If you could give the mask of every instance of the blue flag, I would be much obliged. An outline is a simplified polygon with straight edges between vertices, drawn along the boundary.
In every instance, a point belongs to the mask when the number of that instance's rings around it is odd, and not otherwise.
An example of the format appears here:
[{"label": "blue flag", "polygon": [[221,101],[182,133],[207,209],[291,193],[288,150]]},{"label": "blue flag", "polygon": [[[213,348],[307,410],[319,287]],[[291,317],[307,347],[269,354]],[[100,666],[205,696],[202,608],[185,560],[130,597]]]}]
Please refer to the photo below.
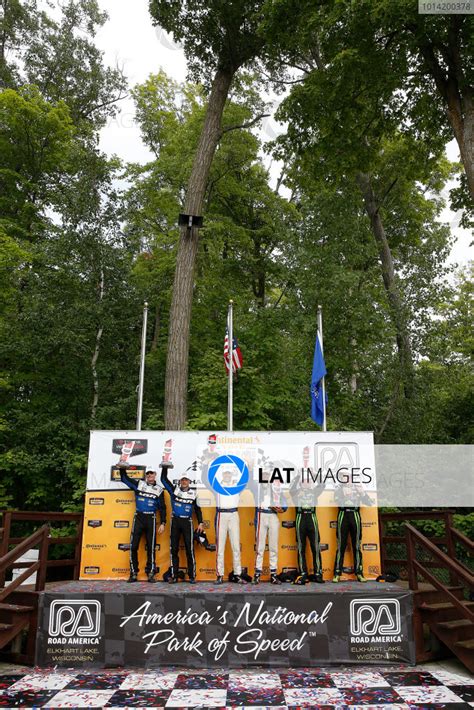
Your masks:
[{"label": "blue flag", "polygon": [[322,387],[322,379],[326,374],[326,370],[319,332],[316,337],[311,382],[311,417],[316,424],[322,427],[324,419],[324,411]]}]

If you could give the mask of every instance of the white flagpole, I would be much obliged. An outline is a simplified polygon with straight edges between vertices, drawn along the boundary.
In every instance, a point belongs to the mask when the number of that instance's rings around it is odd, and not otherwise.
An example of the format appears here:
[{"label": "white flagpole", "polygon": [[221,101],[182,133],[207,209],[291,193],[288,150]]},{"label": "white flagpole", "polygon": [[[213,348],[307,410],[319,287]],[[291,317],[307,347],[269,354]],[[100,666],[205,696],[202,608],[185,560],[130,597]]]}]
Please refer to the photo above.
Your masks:
[{"label": "white flagpole", "polygon": [[230,300],[228,308],[228,331],[229,345],[228,362],[229,366],[228,381],[228,430],[233,432],[233,301]]},{"label": "white flagpole", "polygon": [[[323,334],[322,311],[322,306],[318,304],[317,321],[318,333],[319,333],[321,348],[324,357]],[[323,431],[326,432],[327,431],[326,418],[326,401],[325,380],[325,376],[322,379],[322,392],[321,390],[323,401]]]},{"label": "white flagpole", "polygon": [[140,368],[138,392],[138,402],[137,409],[136,430],[141,432],[142,420],[143,394],[144,386],[145,359],[146,349],[147,321],[148,307],[148,303],[144,301],[142,333],[140,363]]}]

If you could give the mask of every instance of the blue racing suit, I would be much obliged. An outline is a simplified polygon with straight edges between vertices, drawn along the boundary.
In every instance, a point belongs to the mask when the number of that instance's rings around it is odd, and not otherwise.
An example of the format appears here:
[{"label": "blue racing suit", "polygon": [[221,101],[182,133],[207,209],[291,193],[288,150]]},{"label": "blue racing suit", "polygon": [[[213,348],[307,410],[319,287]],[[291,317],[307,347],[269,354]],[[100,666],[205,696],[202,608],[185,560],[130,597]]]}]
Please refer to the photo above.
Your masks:
[{"label": "blue racing suit", "polygon": [[121,481],[135,493],[136,510],[132,526],[130,545],[130,574],[136,576],[139,570],[138,563],[138,550],[141,538],[144,532],[146,536],[147,561],[145,569],[146,574],[155,573],[156,569],[155,558],[156,528],[156,511],[160,510],[160,521],[163,526],[166,522],[166,508],[163,495],[163,487],[157,483],[150,485],[144,481],[131,479],[124,470],[120,470]]},{"label": "blue racing suit", "polygon": [[161,483],[170,495],[172,510],[171,533],[170,543],[171,551],[171,573],[173,578],[177,579],[179,567],[179,543],[181,535],[183,536],[188,566],[188,573],[189,579],[195,579],[196,572],[196,568],[193,545],[194,534],[193,519],[193,512],[195,512],[199,524],[202,524],[202,511],[196,500],[197,493],[195,489],[190,488],[186,491],[182,490],[179,485],[173,486],[169,480],[167,474],[167,467],[162,465],[161,468]]}]

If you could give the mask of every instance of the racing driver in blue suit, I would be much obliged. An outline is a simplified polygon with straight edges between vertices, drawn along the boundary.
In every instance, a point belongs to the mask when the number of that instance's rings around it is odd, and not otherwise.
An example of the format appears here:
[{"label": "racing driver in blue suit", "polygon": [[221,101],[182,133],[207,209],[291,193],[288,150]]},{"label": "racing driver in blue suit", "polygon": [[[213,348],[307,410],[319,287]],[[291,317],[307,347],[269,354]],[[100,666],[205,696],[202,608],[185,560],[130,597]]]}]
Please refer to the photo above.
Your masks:
[{"label": "racing driver in blue suit", "polygon": [[[145,475],[145,481],[132,479],[126,474],[127,463],[118,463],[121,481],[135,493],[136,510],[132,526],[130,545],[130,574],[128,582],[137,582],[137,576],[139,571],[138,562],[138,550],[141,538],[144,532],[146,537],[147,561],[145,571],[148,576],[148,582],[156,583],[155,574],[156,570],[155,555],[156,533],[160,534],[164,532],[166,521],[166,508],[163,495],[163,487],[156,482],[156,471],[148,470]],[[159,509],[160,513],[160,525],[157,532],[156,525],[156,513]]]},{"label": "racing driver in blue suit", "polygon": [[168,477],[168,469],[173,467],[172,462],[164,461],[160,464],[161,472],[161,483],[170,495],[172,511],[170,547],[171,545],[171,576],[168,583],[174,583],[178,582],[179,558],[179,544],[181,536],[183,536],[188,566],[188,577],[191,584],[195,584],[196,566],[194,552],[194,541],[193,514],[195,512],[198,524],[197,532],[203,532],[202,512],[196,498],[197,494],[196,489],[190,487],[191,479],[186,471],[181,477],[176,485],[172,484]]}]

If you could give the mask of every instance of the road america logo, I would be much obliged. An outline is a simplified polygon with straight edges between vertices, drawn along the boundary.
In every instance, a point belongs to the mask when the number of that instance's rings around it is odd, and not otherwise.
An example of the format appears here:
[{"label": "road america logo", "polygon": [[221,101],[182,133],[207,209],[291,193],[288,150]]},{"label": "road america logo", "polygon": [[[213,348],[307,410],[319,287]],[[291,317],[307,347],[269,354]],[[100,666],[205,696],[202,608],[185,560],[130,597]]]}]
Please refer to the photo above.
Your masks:
[{"label": "road america logo", "polygon": [[95,645],[99,643],[101,612],[101,603],[96,600],[70,599],[66,600],[52,600],[50,607],[49,624],[48,631],[49,637],[48,644],[74,645]]},{"label": "road america logo", "polygon": [[390,598],[368,599],[353,599],[350,603],[350,623],[351,643],[392,643],[401,641],[401,622],[400,603],[398,599]]}]

